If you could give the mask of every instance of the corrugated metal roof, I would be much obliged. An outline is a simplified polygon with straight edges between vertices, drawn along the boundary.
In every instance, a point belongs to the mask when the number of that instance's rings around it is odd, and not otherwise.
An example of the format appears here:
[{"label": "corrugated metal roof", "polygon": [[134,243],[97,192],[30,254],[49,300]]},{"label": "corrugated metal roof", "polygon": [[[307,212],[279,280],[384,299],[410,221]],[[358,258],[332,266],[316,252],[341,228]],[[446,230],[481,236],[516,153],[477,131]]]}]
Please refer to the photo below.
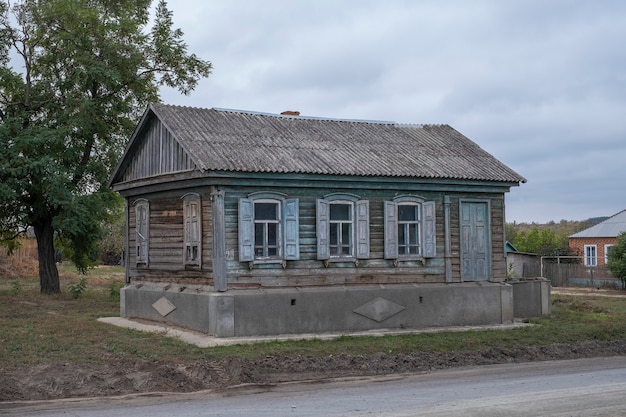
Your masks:
[{"label": "corrugated metal roof", "polygon": [[603,221],[582,231],[576,233],[569,236],[571,238],[592,238],[617,237],[622,232],[626,232],[626,210],[624,210]]},{"label": "corrugated metal roof", "polygon": [[359,176],[386,176],[516,182],[527,182],[524,178],[506,166],[466,137],[447,125],[400,125],[390,122],[359,121],[276,115],[221,109],[210,109],[154,104],[149,107],[189,153],[201,170],[282,173],[302,173]]}]

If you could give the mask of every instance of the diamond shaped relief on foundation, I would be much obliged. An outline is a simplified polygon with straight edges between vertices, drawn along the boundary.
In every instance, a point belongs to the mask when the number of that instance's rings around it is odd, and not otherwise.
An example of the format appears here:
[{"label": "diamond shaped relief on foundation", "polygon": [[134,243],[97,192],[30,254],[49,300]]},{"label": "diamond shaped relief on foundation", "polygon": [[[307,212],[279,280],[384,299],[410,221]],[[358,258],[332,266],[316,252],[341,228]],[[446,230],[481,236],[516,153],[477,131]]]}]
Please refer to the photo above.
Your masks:
[{"label": "diamond shaped relief on foundation", "polygon": [[371,301],[353,310],[353,312],[378,322],[381,322],[397,314],[406,308],[405,307],[396,303],[380,297],[377,297]]},{"label": "diamond shaped relief on foundation", "polygon": [[176,306],[171,303],[167,298],[163,297],[162,297],[154,303],[153,302],[152,306],[163,318],[169,314],[176,309]]}]

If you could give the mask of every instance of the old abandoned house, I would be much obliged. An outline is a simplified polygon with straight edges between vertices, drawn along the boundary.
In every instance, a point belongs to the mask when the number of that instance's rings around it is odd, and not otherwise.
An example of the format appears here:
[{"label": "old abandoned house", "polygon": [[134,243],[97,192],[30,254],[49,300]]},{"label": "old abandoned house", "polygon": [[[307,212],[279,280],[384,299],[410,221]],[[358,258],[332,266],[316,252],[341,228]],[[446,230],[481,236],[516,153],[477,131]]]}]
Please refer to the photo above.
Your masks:
[{"label": "old abandoned house", "polygon": [[400,125],[395,123],[304,117],[295,112],[281,115],[221,109],[208,109],[156,104],[148,106],[109,182],[127,201],[127,286],[122,290],[121,315],[166,322],[213,334],[219,337],[355,331],[377,329],[501,323],[513,320],[512,287],[504,282],[507,274],[504,231],[505,193],[526,180],[448,125]]}]

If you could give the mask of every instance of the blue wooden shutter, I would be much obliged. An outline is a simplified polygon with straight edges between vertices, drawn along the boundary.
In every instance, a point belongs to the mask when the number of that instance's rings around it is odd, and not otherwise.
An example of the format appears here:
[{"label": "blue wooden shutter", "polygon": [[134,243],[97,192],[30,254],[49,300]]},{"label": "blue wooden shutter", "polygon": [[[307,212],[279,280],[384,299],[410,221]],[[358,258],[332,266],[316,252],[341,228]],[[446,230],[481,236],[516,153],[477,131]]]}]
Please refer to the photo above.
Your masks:
[{"label": "blue wooden shutter", "polygon": [[284,260],[299,260],[299,199],[288,199],[283,202],[283,219],[284,225],[283,229],[284,237]]},{"label": "blue wooden shutter", "polygon": [[386,201],[384,203],[384,259],[398,259],[398,254],[397,219],[397,206],[396,202]]},{"label": "blue wooden shutter", "polygon": [[239,261],[241,262],[254,261],[254,204],[252,199],[244,198],[239,199]]},{"label": "blue wooden shutter", "polygon": [[428,258],[436,257],[436,228],[435,205],[435,201],[430,201],[422,203],[423,213],[423,252],[422,256]]},{"label": "blue wooden shutter", "polygon": [[317,248],[317,259],[322,260],[326,260],[330,258],[329,251],[329,206],[328,201],[321,199],[316,199],[316,226]]},{"label": "blue wooden shutter", "polygon": [[369,259],[370,255],[369,232],[369,200],[359,200],[356,205],[357,217],[357,259]]}]

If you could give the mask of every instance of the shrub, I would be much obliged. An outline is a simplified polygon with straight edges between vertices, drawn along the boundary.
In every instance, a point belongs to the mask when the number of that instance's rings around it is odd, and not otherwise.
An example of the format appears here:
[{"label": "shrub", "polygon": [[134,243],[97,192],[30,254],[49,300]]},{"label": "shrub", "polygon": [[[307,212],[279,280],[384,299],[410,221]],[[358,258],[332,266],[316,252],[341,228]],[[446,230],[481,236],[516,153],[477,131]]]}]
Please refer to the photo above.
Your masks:
[{"label": "shrub", "polygon": [[68,284],[68,290],[73,299],[77,299],[85,292],[87,284],[87,278],[83,276],[80,280],[79,283],[72,283]]},{"label": "shrub", "polygon": [[611,247],[608,253],[608,260],[607,267],[615,277],[621,279],[624,286],[626,286],[626,232],[623,232],[618,235],[616,244]]}]

